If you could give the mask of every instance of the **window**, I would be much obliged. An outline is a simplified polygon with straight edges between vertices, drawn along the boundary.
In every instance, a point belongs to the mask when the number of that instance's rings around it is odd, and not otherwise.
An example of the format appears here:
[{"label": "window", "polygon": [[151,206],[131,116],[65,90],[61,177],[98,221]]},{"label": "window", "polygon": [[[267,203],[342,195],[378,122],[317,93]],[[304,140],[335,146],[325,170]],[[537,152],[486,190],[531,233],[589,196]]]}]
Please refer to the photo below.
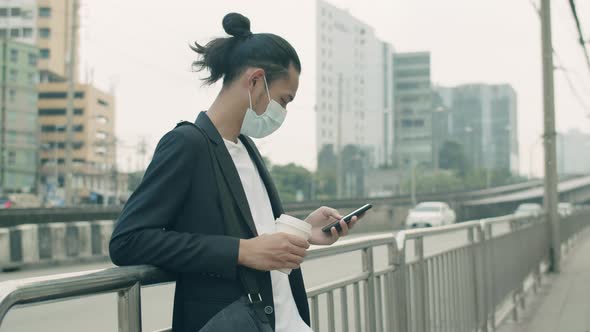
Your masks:
[{"label": "window", "polygon": [[0,8],[0,17],[4,17],[8,16],[8,9],[6,8]]},{"label": "window", "polygon": [[39,31],[39,37],[45,39],[46,39],[50,38],[51,34],[51,30],[48,28],[40,28]]},{"label": "window", "polygon": [[17,81],[18,73],[16,69],[10,69],[9,72],[9,80],[14,82]]},{"label": "window", "polygon": [[73,149],[77,150],[81,149],[84,145],[84,143],[82,142],[73,142],[72,147]]},{"label": "window", "polygon": [[[52,116],[65,115],[66,113],[66,109],[60,108],[48,108],[44,109],[40,109],[39,111],[39,115],[44,116]],[[74,109],[74,115],[81,115],[84,113],[83,109]]]},{"label": "window", "polygon": [[21,15],[21,9],[19,8],[11,8],[11,16],[14,17],[20,17]]},{"label": "window", "polygon": [[7,30],[5,29],[0,29],[0,37],[5,38],[7,33]]},{"label": "window", "polygon": [[33,33],[33,32],[32,28],[24,28],[23,31],[23,37],[28,38],[32,37]]},{"label": "window", "polygon": [[50,50],[48,49],[40,49],[40,57],[44,59],[48,59],[50,56]]},{"label": "window", "polygon": [[9,165],[15,165],[16,163],[16,152],[14,151],[9,151],[8,154],[8,161],[7,161]]},{"label": "window", "polygon": [[16,99],[16,91],[12,89],[9,89],[9,101],[14,102]]},{"label": "window", "polygon": [[27,76],[27,80],[29,83],[30,84],[37,84],[37,75],[36,75],[32,73],[28,73]]},{"label": "window", "polygon": [[[63,99],[67,98],[67,93],[65,92],[44,92],[38,94],[39,99]],[[75,92],[74,97],[79,99],[84,98],[84,92]]]},{"label": "window", "polygon": [[39,10],[39,16],[42,17],[50,17],[51,15],[51,8],[47,7],[40,7]]},{"label": "window", "polygon": [[20,29],[11,29],[10,36],[12,38],[16,38],[20,37]]},{"label": "window", "polygon": [[104,124],[108,123],[108,119],[104,116],[97,116],[96,119],[98,123],[103,124]]},{"label": "window", "polygon": [[108,106],[108,103],[105,101],[101,99],[98,99],[97,103],[98,101],[98,105],[99,104],[103,106]]},{"label": "window", "polygon": [[14,63],[18,62],[18,50],[12,49],[10,51],[10,61],[12,62],[16,62]]},{"label": "window", "polygon": [[73,126],[72,130],[75,132],[82,132],[84,130],[84,126],[82,125],[77,125]]},{"label": "window", "polygon": [[37,64],[37,55],[33,53],[29,53],[28,56],[28,61],[29,65],[36,66]]}]

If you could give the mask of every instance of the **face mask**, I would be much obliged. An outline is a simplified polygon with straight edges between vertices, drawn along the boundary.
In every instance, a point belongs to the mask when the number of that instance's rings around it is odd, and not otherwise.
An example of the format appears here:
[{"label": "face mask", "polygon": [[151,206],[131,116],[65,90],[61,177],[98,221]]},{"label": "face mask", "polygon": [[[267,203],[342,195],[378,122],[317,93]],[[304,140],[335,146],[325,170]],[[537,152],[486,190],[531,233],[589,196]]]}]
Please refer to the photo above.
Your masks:
[{"label": "face mask", "polygon": [[264,113],[260,115],[256,114],[252,107],[252,103],[250,91],[248,91],[249,95],[250,106],[246,112],[240,133],[255,138],[263,138],[275,132],[282,124],[285,119],[287,111],[278,103],[274,100],[270,98],[269,88],[265,76],[264,78],[265,85],[269,101],[269,103]]}]

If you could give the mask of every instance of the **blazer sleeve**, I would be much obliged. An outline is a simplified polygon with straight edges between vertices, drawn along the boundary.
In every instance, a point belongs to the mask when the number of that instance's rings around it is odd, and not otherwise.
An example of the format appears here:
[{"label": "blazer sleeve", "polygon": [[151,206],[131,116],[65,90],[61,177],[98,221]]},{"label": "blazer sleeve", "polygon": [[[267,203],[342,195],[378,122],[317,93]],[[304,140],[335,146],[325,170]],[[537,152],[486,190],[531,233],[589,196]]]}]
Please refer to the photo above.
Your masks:
[{"label": "blazer sleeve", "polygon": [[121,266],[149,264],[159,267],[174,273],[205,273],[232,280],[237,278],[239,239],[234,237],[177,232],[169,229],[186,200],[190,187],[199,183],[192,183],[194,178],[193,174],[199,155],[197,147],[181,132],[172,130],[160,140],[154,153],[153,158],[139,186],[129,199],[117,221],[109,245],[110,257],[114,264]]}]

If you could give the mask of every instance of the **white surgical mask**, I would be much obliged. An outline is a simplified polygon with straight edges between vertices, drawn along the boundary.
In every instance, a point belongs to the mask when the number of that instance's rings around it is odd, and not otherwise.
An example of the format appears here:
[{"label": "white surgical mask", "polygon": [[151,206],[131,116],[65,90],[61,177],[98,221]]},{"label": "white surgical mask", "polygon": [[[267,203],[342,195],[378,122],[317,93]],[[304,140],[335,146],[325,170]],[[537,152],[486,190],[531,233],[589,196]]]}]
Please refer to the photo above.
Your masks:
[{"label": "white surgical mask", "polygon": [[264,78],[265,85],[269,101],[269,103],[264,113],[260,115],[256,114],[252,107],[252,101],[250,91],[248,91],[249,96],[250,106],[247,110],[245,116],[241,129],[241,134],[256,138],[263,138],[273,133],[281,126],[285,119],[287,111],[278,103],[274,100],[270,98],[269,88],[265,76]]}]

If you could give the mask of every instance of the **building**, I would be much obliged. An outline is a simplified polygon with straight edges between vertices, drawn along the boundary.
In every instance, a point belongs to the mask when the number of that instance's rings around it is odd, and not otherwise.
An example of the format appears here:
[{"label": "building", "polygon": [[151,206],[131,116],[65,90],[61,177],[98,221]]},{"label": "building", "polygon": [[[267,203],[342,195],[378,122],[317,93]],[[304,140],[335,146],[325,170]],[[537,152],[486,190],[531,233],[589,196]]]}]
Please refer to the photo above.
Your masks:
[{"label": "building", "polygon": [[[38,65],[41,82],[64,82],[67,75],[66,70],[72,22],[74,18],[73,0],[0,0],[0,36],[37,46],[39,50],[39,58]],[[78,70],[74,69],[74,77],[76,82]],[[79,67],[77,62],[73,68]]]},{"label": "building", "polygon": [[38,71],[36,66],[38,49],[34,46],[5,39],[0,41],[0,62],[1,68],[0,87],[1,91],[0,96],[1,113],[0,126],[0,193],[29,192],[36,188],[37,176],[38,136],[37,87]]},{"label": "building", "polygon": [[390,45],[379,40],[376,36],[373,28],[353,17],[349,12],[335,7],[324,1],[317,1],[317,30],[316,41],[317,45],[316,88],[316,123],[317,151],[319,152],[326,146],[332,146],[334,151],[347,145],[357,145],[367,151],[370,166],[377,166],[388,163],[391,158],[390,148],[393,142],[392,129],[389,124],[392,116],[391,88],[391,54],[393,50]]},{"label": "building", "polygon": [[[116,171],[115,110],[114,97],[87,84],[77,84],[75,88],[72,153],[72,170],[74,194],[81,201],[95,195],[113,194],[116,190],[113,179],[113,175]],[[65,171],[66,110],[67,102],[67,83],[40,83],[39,88],[39,116],[41,127],[41,143],[44,148],[41,154],[41,181],[47,189],[49,197],[55,188],[63,187]],[[63,197],[59,188],[56,195]]]},{"label": "building", "polygon": [[[350,170],[343,169],[343,187],[348,188],[346,192],[356,192],[360,193],[364,190],[362,185],[363,169],[391,164],[393,139],[392,130],[392,96],[391,92],[392,80],[392,46],[377,39],[374,29],[351,15],[348,11],[337,8],[324,1],[317,1],[316,16],[316,142],[318,158],[318,168],[332,168],[335,162],[326,157],[331,155],[337,158],[339,154],[344,158],[343,150],[349,152],[350,160],[342,160],[341,165],[351,165]],[[355,160],[361,160],[363,165],[359,165]]]},{"label": "building", "polygon": [[571,129],[567,132],[563,133],[558,133],[557,138],[557,167],[559,176],[574,175],[586,175],[590,174],[590,154],[580,153],[580,151],[585,151],[590,149],[590,134],[583,133],[576,129]]},{"label": "building", "polygon": [[[515,90],[508,84],[495,85],[477,84],[468,84],[451,88],[437,87],[436,91],[444,104],[444,112],[449,112],[450,116],[448,127],[449,132],[443,134],[450,139],[461,144],[470,168],[476,169],[499,170],[506,170],[517,174],[519,165],[519,157],[517,121],[517,98]],[[439,137],[438,141],[444,139]]]},{"label": "building", "polygon": [[432,93],[430,75],[430,52],[415,52],[413,53],[396,53],[393,58],[394,78],[394,105],[395,114],[393,119],[395,136],[394,163],[398,168],[407,168],[413,163],[417,165],[425,165],[431,167],[433,163],[432,134],[432,120],[433,112]]}]

